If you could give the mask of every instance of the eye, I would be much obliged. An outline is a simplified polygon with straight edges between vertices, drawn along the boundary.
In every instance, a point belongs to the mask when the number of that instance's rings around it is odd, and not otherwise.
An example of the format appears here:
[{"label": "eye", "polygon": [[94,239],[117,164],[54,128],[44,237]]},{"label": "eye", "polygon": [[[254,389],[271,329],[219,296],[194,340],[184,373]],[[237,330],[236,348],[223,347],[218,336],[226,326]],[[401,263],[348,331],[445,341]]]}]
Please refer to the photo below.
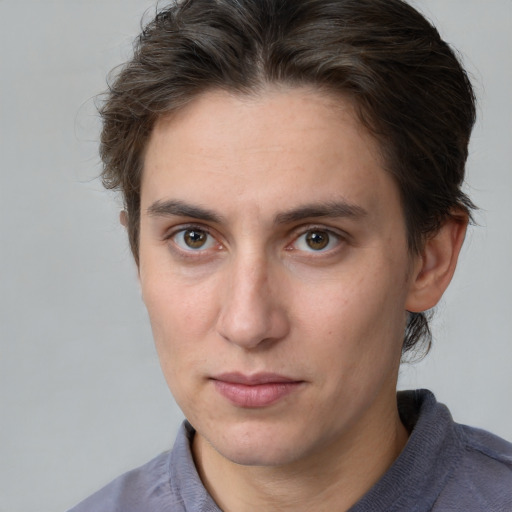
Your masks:
[{"label": "eye", "polygon": [[191,251],[205,250],[214,246],[216,242],[214,238],[205,230],[194,228],[187,228],[179,231],[172,236],[172,239],[179,248],[184,250]]},{"label": "eye", "polygon": [[294,243],[295,249],[310,252],[325,252],[337,246],[340,242],[340,237],[334,233],[327,230],[319,229],[311,229],[299,236]]}]

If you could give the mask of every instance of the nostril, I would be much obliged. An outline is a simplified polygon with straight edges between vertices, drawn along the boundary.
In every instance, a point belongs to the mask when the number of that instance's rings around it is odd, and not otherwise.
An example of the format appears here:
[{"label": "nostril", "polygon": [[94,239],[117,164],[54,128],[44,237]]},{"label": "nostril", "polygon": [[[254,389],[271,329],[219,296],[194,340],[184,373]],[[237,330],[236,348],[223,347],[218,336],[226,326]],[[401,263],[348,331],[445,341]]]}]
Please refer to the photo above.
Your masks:
[{"label": "nostril", "polygon": [[264,346],[283,337],[288,330],[285,309],[281,306],[280,296],[276,287],[277,281],[271,278],[272,269],[270,263],[264,253],[250,248],[237,254],[226,280],[217,325],[218,334],[231,343],[251,349],[257,346]]},{"label": "nostril", "polygon": [[225,304],[219,317],[218,321],[217,330],[220,336],[231,343],[250,349],[260,346],[266,346],[271,343],[284,337],[288,331],[288,323],[285,312],[280,308],[276,307],[270,302],[263,302],[258,305],[245,303],[245,306],[240,302],[231,305]]}]

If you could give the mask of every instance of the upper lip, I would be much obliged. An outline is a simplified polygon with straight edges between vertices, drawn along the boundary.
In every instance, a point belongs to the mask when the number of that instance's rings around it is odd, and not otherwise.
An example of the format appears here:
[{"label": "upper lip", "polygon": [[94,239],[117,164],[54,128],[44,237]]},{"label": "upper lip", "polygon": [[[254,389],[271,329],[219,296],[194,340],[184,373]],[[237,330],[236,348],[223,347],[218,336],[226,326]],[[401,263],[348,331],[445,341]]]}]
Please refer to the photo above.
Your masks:
[{"label": "upper lip", "polygon": [[228,383],[247,385],[257,385],[273,383],[286,383],[301,382],[299,380],[274,373],[264,372],[247,375],[239,372],[230,372],[228,373],[223,373],[212,377],[212,379]]}]

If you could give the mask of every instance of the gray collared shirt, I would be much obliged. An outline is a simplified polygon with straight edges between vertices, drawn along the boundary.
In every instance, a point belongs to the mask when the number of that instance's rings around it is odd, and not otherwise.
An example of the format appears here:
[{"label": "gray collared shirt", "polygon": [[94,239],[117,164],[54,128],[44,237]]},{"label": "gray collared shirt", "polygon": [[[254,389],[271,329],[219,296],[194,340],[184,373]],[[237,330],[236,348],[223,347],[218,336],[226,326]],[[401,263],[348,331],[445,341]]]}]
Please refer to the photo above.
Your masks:
[{"label": "gray collared shirt", "polygon": [[[478,512],[512,512],[512,444],[487,432],[455,423],[446,407],[436,401],[432,393],[426,390],[398,392],[399,409],[402,421],[412,432],[405,448],[391,467],[360,501],[351,508],[349,512]],[[68,512],[221,512],[201,482],[192,458],[191,444],[195,430],[185,421],[179,432],[172,451],[163,453],[145,465],[123,475]]]}]

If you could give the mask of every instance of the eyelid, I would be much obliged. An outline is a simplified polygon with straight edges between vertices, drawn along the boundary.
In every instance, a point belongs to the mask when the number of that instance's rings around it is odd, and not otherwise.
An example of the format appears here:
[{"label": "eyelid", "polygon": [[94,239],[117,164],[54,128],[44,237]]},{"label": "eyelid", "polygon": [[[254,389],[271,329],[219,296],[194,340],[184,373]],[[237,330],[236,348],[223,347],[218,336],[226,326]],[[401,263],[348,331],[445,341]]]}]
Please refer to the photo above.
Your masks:
[{"label": "eyelid", "polygon": [[182,231],[191,230],[195,230],[202,231],[208,234],[213,236],[209,227],[205,225],[201,225],[200,223],[192,222],[190,223],[186,223],[174,225],[170,228],[166,229],[162,237],[162,240],[169,240],[178,233]]},{"label": "eyelid", "polygon": [[[162,240],[168,242],[172,242],[174,251],[190,257],[200,257],[202,253],[209,251],[211,247],[204,249],[186,249],[179,246],[172,239],[181,232],[189,230],[194,230],[201,231],[214,238],[217,243],[215,245],[217,249],[223,248],[224,244],[220,238],[210,226],[202,224],[198,222],[189,222],[173,226],[165,231]],[[339,243],[333,248],[327,250],[309,251],[313,254],[317,253],[319,256],[323,254],[329,254],[335,251],[341,243],[350,241],[350,235],[341,229],[316,223],[312,224],[303,225],[293,228],[290,234],[291,242],[287,244],[285,250],[289,251],[294,250],[301,251],[293,246],[300,237],[312,231],[323,231],[336,238]]]},{"label": "eyelid", "polygon": [[311,224],[309,225],[303,225],[294,229],[292,234],[293,238],[292,242],[287,246],[288,250],[301,250],[299,249],[295,249],[293,246],[300,238],[310,232],[319,231],[326,232],[330,236],[336,238],[338,242],[334,248],[316,251],[312,248],[311,251],[305,251],[311,253],[320,255],[332,253],[334,251],[338,248],[340,244],[349,239],[349,235],[342,230],[328,226],[317,224]]},{"label": "eyelid", "polygon": [[318,231],[324,231],[340,238],[344,239],[348,239],[349,237],[348,233],[340,229],[335,227],[317,223],[308,224],[302,225],[293,229],[291,235],[293,237],[298,237],[308,232],[317,230]]},{"label": "eyelid", "polygon": [[[219,237],[214,234],[209,226],[195,222],[176,225],[166,231],[162,239],[168,243],[169,243],[170,249],[177,254],[187,257],[200,257],[215,248],[219,249],[222,248],[222,242],[219,241]],[[176,242],[175,237],[186,231],[195,231],[193,230],[203,232],[214,239],[213,246],[195,249],[182,247]]]}]

